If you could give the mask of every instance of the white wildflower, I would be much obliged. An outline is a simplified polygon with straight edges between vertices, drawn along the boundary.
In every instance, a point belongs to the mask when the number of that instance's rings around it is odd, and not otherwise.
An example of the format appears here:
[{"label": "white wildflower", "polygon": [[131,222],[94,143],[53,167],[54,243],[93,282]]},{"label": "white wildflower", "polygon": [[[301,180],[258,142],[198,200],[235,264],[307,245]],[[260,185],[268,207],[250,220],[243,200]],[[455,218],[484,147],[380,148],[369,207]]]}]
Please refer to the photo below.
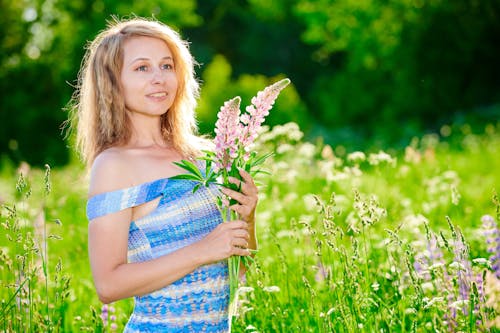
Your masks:
[{"label": "white wildflower", "polygon": [[308,215],[304,214],[305,215],[300,215],[298,219],[301,222],[306,224],[310,224],[311,222],[315,221],[315,216],[311,215]]},{"label": "white wildflower", "polygon": [[276,233],[276,237],[280,239],[283,238],[288,238],[293,236],[294,235],[294,231],[292,230],[281,230]]},{"label": "white wildflower", "polygon": [[420,214],[415,215],[411,214],[413,215],[409,215],[405,216],[404,221],[403,220],[404,225],[408,226],[412,228],[418,228],[428,222],[428,219],[424,216]]},{"label": "white wildflower", "polygon": [[254,288],[252,287],[247,286],[243,286],[238,288],[238,293],[242,294],[247,293],[249,293],[254,291]]},{"label": "white wildflower", "polygon": [[331,182],[335,182],[343,180],[349,179],[349,175],[347,173],[341,172],[335,172],[331,174],[329,178],[327,176],[327,181]]},{"label": "white wildflower", "polygon": [[457,172],[456,172],[452,170],[449,170],[442,173],[442,175],[443,179],[448,180],[454,181],[458,181],[459,180],[459,176],[458,176]]},{"label": "white wildflower", "polygon": [[433,291],[434,289],[434,285],[430,282],[425,282],[421,284],[422,290],[425,292],[429,291]]},{"label": "white wildflower", "polygon": [[354,163],[358,163],[362,162],[366,160],[366,156],[363,152],[358,151],[348,154],[347,159],[349,161]]},{"label": "white wildflower", "polygon": [[281,200],[286,204],[295,203],[297,201],[298,195],[296,192],[289,192],[289,193],[285,195],[285,197]]},{"label": "white wildflower", "polygon": [[284,182],[290,184],[294,183],[296,178],[298,177],[298,173],[297,171],[293,169],[289,169],[288,171],[284,173],[282,178]]},{"label": "white wildflower", "polygon": [[293,248],[292,252],[294,256],[298,257],[304,254],[304,251],[302,247],[301,246],[297,246]]},{"label": "white wildflower", "polygon": [[412,308],[409,308],[405,309],[405,314],[410,315],[410,314],[414,315],[418,313],[417,312],[416,309]]},{"label": "white wildflower", "polygon": [[458,190],[456,186],[454,185],[452,185],[451,188],[451,198],[452,204],[456,206],[460,203],[461,195]]},{"label": "white wildflower", "polygon": [[469,302],[469,301],[465,299],[460,299],[462,300],[458,300],[450,304],[451,307],[457,310],[462,310]]},{"label": "white wildflower", "polygon": [[283,125],[283,128],[287,134],[288,138],[293,141],[298,141],[302,139],[303,135],[304,135],[302,131],[300,131],[298,124],[294,123],[295,122],[290,122]]},{"label": "white wildflower", "polygon": [[280,292],[280,288],[277,286],[267,286],[262,289],[266,292],[272,293],[275,292]]},{"label": "white wildflower", "polygon": [[491,265],[489,260],[485,258],[476,258],[471,261],[474,263],[474,264],[479,266],[490,267]]},{"label": "white wildflower", "polygon": [[444,298],[442,297],[435,297],[431,299],[425,298],[423,299],[424,303],[425,303],[424,308],[425,309],[429,308],[435,305],[443,302],[444,300]]},{"label": "white wildflower", "polygon": [[340,194],[336,194],[335,196],[335,200],[336,206],[337,207],[340,209],[345,209],[349,207],[351,203],[351,202],[347,196],[345,195]]},{"label": "white wildflower", "polygon": [[353,167],[344,167],[343,172],[347,174],[349,174],[353,176],[359,177],[363,175],[363,172],[358,168],[360,167],[355,166]]},{"label": "white wildflower", "polygon": [[[264,131],[260,133],[257,138],[256,141],[258,144],[262,144],[264,143],[273,141],[275,137],[275,134],[272,132]],[[266,125],[264,125],[261,127],[261,131],[262,129],[266,129],[270,128]]]},{"label": "white wildflower", "polygon": [[317,202],[313,194],[308,193],[308,194],[303,195],[302,199],[303,199],[305,207],[307,211],[315,211],[318,209]]},{"label": "white wildflower", "polygon": [[241,313],[244,314],[248,312],[252,311],[255,309],[252,307],[248,307],[246,306],[241,309]]},{"label": "white wildflower", "polygon": [[290,168],[289,164],[283,161],[280,161],[273,164],[275,170],[278,171],[288,170]]},{"label": "white wildflower", "polygon": [[285,144],[280,144],[276,149],[276,153],[279,154],[283,154],[294,150],[294,147],[292,145],[284,143]]},{"label": "white wildflower", "polygon": [[440,269],[444,267],[444,263],[434,263],[434,264],[428,267],[429,271],[434,271]]},{"label": "white wildflower", "polygon": [[314,156],[316,152],[316,146],[308,142],[304,142],[304,143],[300,145],[298,151],[298,155],[306,159],[312,159]]},{"label": "white wildflower", "polygon": [[453,269],[465,271],[466,270],[465,266],[461,263],[454,261],[450,264],[449,263],[449,268],[452,268]]},{"label": "white wildflower", "polygon": [[263,210],[256,213],[258,214],[258,218],[259,224],[260,227],[269,225],[271,220],[273,216],[271,211],[263,211]]},{"label": "white wildflower", "polygon": [[369,164],[372,165],[378,165],[384,163],[394,166],[396,162],[396,159],[392,157],[388,154],[382,151],[377,152],[379,153],[373,154],[373,153],[369,155],[368,160]]}]

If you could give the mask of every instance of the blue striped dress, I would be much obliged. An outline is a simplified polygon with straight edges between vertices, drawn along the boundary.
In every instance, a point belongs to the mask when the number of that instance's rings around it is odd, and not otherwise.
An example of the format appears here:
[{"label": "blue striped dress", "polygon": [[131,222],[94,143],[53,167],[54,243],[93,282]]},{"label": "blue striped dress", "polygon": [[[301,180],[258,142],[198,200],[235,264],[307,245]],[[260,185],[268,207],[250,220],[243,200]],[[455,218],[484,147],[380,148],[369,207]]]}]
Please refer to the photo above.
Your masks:
[{"label": "blue striped dress", "polygon": [[[203,186],[193,193],[194,181],[165,178],[124,189],[99,194],[89,199],[87,206],[87,216],[89,220],[128,208],[140,205],[160,197],[158,207],[149,214],[131,222],[128,237],[128,262],[140,262],[150,260],[170,253],[202,239],[223,221],[214,199],[217,194],[215,187],[208,188]],[[229,328],[228,314],[229,292],[229,282],[227,260],[198,267],[191,273],[163,288],[146,295],[135,297],[134,310],[125,328],[125,332],[227,332]]]}]

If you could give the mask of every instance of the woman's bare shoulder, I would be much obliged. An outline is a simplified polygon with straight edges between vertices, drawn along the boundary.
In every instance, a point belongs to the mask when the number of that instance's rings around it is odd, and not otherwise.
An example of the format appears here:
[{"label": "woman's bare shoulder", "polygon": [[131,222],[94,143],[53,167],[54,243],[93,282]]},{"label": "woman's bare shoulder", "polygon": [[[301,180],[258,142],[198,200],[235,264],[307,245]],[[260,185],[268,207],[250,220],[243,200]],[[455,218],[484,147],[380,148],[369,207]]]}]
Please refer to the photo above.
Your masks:
[{"label": "woman's bare shoulder", "polygon": [[99,154],[94,161],[90,171],[89,197],[102,193],[116,190],[132,186],[133,170],[130,166],[130,157],[126,150],[119,148],[109,148]]}]

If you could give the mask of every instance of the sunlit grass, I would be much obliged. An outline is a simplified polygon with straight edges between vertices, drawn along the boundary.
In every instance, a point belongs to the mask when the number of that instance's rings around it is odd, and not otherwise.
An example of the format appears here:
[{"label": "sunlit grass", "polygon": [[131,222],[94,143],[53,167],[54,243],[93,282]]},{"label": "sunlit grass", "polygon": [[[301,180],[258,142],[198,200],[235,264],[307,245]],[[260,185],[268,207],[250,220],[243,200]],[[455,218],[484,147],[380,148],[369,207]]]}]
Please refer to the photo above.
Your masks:
[{"label": "sunlit grass", "polygon": [[[298,128],[289,124],[262,135],[259,150],[277,152],[266,164],[272,176],[262,176],[258,214],[259,251],[240,292],[239,315],[233,319],[233,332],[408,332],[483,331],[500,332],[500,281],[493,275],[481,220],[484,215],[491,215],[499,223],[493,196],[500,191],[500,128],[490,125],[481,133],[474,134],[457,127],[445,138],[433,134],[414,141],[404,151],[388,154],[376,151],[335,154],[335,148],[320,143],[305,143]],[[121,332],[132,309],[132,300],[113,303],[114,313],[105,312],[106,328],[101,318],[103,311],[93,288],[87,254],[87,222],[85,216],[86,182],[84,170],[74,166],[50,171],[6,166],[0,172],[1,209],[0,259],[1,293],[0,330],[33,332],[110,331],[114,323]]]}]

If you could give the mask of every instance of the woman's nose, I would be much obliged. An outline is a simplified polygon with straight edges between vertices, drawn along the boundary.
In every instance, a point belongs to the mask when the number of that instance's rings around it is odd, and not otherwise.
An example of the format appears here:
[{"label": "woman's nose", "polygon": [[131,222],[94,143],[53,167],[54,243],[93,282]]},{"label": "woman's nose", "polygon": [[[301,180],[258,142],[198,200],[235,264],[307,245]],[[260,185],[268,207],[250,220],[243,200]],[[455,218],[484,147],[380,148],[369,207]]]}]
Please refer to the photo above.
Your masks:
[{"label": "woman's nose", "polygon": [[153,70],[152,77],[152,82],[155,83],[163,83],[165,80],[165,75],[166,73],[159,68],[157,68]]}]

